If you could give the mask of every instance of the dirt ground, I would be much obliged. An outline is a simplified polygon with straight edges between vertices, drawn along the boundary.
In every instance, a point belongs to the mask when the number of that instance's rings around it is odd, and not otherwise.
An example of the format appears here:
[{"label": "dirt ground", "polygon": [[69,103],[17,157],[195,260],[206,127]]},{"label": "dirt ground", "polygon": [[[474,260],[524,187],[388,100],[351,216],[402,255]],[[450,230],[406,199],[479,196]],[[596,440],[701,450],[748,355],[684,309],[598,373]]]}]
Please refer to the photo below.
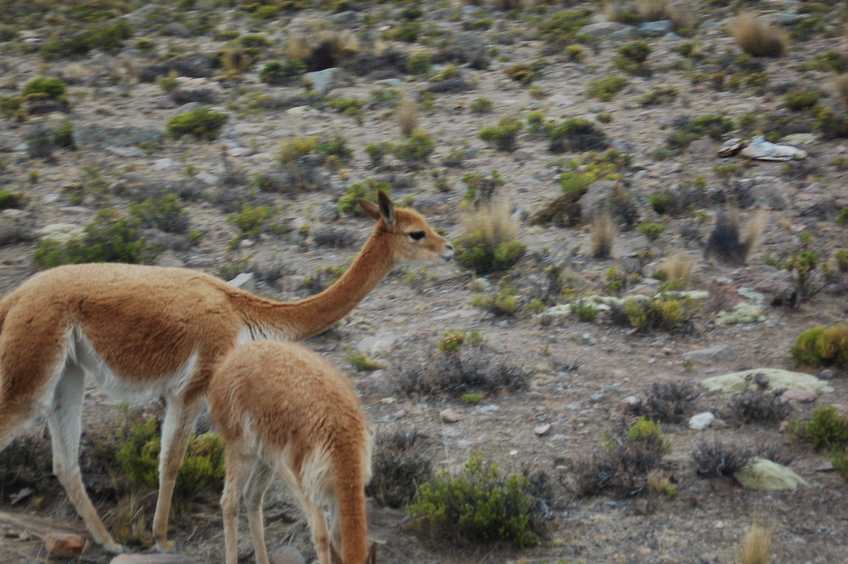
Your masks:
[{"label": "dirt ground", "polygon": [[[378,171],[370,168],[364,145],[401,137],[391,109],[365,106],[358,119],[325,107],[296,112],[252,103],[263,96],[291,97],[303,89],[261,83],[257,73],[267,61],[284,58],[286,40],[293,30],[349,28],[364,37],[378,37],[378,25],[395,25],[401,6],[361,4],[348,24],[319,10],[304,10],[261,23],[226,8],[211,8],[218,28],[266,33],[271,45],[239,80],[197,79],[217,92],[214,104],[231,116],[217,143],[167,139],[126,157],[94,146],[56,150],[53,161],[30,157],[21,145],[36,122],[162,129],[177,109],[156,83],[135,81],[133,71],[171,53],[212,53],[227,44],[213,34],[184,37],[142,25],[120,54],[93,53],[73,61],[43,62],[31,46],[41,46],[58,25],[49,19],[17,30],[32,32],[0,44],[1,96],[16,96],[22,85],[39,74],[67,77],[73,111],[35,117],[25,124],[0,119],[0,188],[27,193],[28,205],[2,214],[2,224],[24,226],[27,236],[0,245],[0,292],[9,292],[35,273],[36,230],[59,222],[86,226],[100,208],[127,210],[131,199],[113,183],[137,183],[152,196],[164,186],[200,195],[186,201],[191,227],[205,233],[198,246],[171,246],[155,263],[216,273],[243,260],[256,275],[282,268],[270,284],[258,275],[256,293],[284,301],[308,296],[302,280],[323,265],[347,266],[372,229],[371,219],[324,216],[322,204],[334,203],[349,184],[378,176],[392,182],[395,202],[409,201],[452,239],[460,235],[465,172],[499,173],[506,182],[497,192],[511,207],[528,254],[509,273],[524,306],[512,317],[497,317],[469,304],[481,285],[495,291],[503,272],[481,280],[458,266],[398,269],[334,328],[306,342],[356,381],[369,422],[377,434],[417,431],[435,470],[458,471],[477,450],[509,473],[527,468],[548,473],[555,489],[539,546],[519,551],[504,544],[456,547],[415,530],[402,510],[370,507],[370,537],[379,543],[380,563],[685,563],[734,564],[741,539],[755,521],[774,530],[772,562],[779,564],[848,563],[848,507],[845,482],[827,467],[827,453],[789,443],[778,423],[738,425],[729,419],[698,432],[683,423],[662,425],[673,447],[660,466],[678,488],[673,500],[655,495],[575,497],[566,486],[574,461],[602,448],[604,434],[621,418],[626,397],[644,397],[653,382],[693,381],[748,368],[799,370],[789,352],[799,332],[813,326],[846,323],[845,276],[794,308],[766,305],[760,322],[718,326],[707,307],[698,308],[686,330],[639,332],[606,321],[582,322],[571,316],[552,320],[525,307],[546,266],[557,265],[584,295],[603,293],[607,269],[632,264],[639,249],[651,246],[658,259],[641,268],[647,280],[662,258],[678,252],[695,262],[690,290],[708,290],[722,277],[739,285],[774,273],[764,262],[768,256],[786,257],[802,231],[813,235],[813,248],[827,260],[835,249],[848,248],[848,230],[834,220],[848,204],[845,139],[815,140],[803,161],[780,163],[715,158],[718,141],[699,140],[685,152],[662,154],[676,118],[720,114],[737,120],[744,115],[786,115],[781,92],[799,88],[821,91],[824,105],[845,114],[828,70],[803,68],[825,50],[848,51],[848,41],[835,22],[831,33],[792,43],[786,57],[760,60],[770,79],[767,91],[713,90],[705,83],[692,84],[691,73],[716,73],[716,63],[688,61],[675,50],[686,41],[699,40],[715,54],[740,51],[724,28],[733,11],[693,4],[702,22],[691,39],[673,35],[650,38],[652,77],[627,77],[631,84],[608,103],[586,95],[587,81],[616,73],[614,50],[636,36],[606,37],[578,63],[547,49],[533,34],[538,21],[483,8],[496,22],[490,30],[469,32],[499,51],[484,69],[458,65],[471,89],[437,94],[434,109],[421,109],[419,123],[438,143],[428,165],[414,170],[394,161]],[[704,207],[702,216],[687,214],[665,218],[666,232],[653,244],[635,230],[621,230],[609,259],[592,258],[589,227],[532,226],[529,218],[562,192],[557,178],[576,154],[551,154],[546,140],[524,133],[515,152],[498,152],[479,141],[477,132],[507,114],[522,118],[538,108],[550,119],[608,114],[614,119],[602,127],[635,161],[621,176],[643,219],[657,219],[648,202],[649,195],[704,177],[709,188],[728,189],[714,166],[741,163],[732,183],[764,176],[780,198],[742,207],[743,226],[762,208],[767,214],[762,242],[742,267],[704,261],[703,250],[721,205]],[[531,376],[526,390],[488,394],[477,406],[443,396],[405,396],[394,385],[415,354],[434,350],[446,330],[479,331],[486,341],[480,352],[523,367]],[[12,503],[17,492],[0,489],[0,558],[10,563],[45,562],[43,535],[52,530],[86,532],[49,468],[39,478],[39,492]],[[690,453],[700,441],[714,439],[748,448],[775,443],[792,455],[790,467],[812,485],[792,491],[767,493],[744,490],[735,480],[697,477]],[[252,174],[275,172],[280,142],[299,135],[345,135],[355,155],[339,170],[327,172],[321,190],[270,194],[262,201],[245,184]],[[207,563],[221,561],[224,536],[215,491],[181,509],[172,534],[182,553]],[[278,207],[276,219],[291,228],[287,234],[264,233],[246,246],[227,249],[236,233],[223,198],[208,195],[216,190]],[[314,558],[306,523],[279,483],[274,483],[265,507],[269,550],[291,543]],[[100,437],[120,414],[120,400],[88,389],[84,414],[83,460],[93,456],[90,437]],[[443,38],[454,40],[480,14],[445,1],[422,16]],[[816,406],[832,405],[848,416],[848,378],[838,369],[826,374],[833,390],[810,403],[792,403],[790,419],[805,419]],[[380,373],[356,372],[348,353],[370,336],[381,336],[392,345],[374,355],[386,365]],[[503,72],[510,64],[548,59],[533,84],[543,91],[539,99]],[[366,101],[382,79],[346,73],[332,91]],[[303,227],[346,229],[357,241],[342,249],[318,246]],[[729,395],[704,391],[688,414],[725,411]],[[677,86],[680,96],[665,105],[644,107],[639,98],[655,87]],[[93,168],[108,188],[72,202],[70,185],[86,181]],[[731,346],[736,356],[685,363],[684,352],[716,346]],[[389,85],[413,99],[427,79],[400,74]],[[91,494],[109,526],[127,501]],[[222,149],[245,181],[222,189]],[[474,149],[461,168],[441,166],[451,149]],[[139,519],[150,520],[155,491],[138,492]],[[41,420],[23,435],[45,449],[50,438]],[[253,561],[246,519],[241,517],[240,556]],[[110,562],[110,557],[91,545],[76,562]],[[479,97],[491,99],[494,113],[481,116],[468,108]],[[154,53],[143,53],[128,46],[142,36],[156,40]],[[392,44],[401,51],[439,50],[436,45]],[[784,13],[801,3],[769,3],[769,10]],[[84,479],[91,489],[110,477],[86,474]],[[452,408],[460,420],[445,424],[439,413]],[[450,191],[440,191],[434,171],[447,181]],[[155,415],[159,405],[133,405]],[[552,427],[541,436],[533,430],[544,423]],[[364,21],[386,12],[383,24]]]}]

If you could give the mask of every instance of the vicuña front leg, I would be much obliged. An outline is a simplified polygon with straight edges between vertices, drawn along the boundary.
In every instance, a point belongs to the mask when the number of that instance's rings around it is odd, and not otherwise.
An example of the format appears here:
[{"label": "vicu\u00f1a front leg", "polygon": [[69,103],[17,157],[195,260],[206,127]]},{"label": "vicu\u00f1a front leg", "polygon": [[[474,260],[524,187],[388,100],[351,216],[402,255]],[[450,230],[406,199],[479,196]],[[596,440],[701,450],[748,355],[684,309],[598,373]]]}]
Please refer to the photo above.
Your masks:
[{"label": "vicu\u00f1a front leg", "polygon": [[249,525],[253,540],[256,559],[259,564],[269,564],[269,558],[265,541],[264,532],[263,503],[264,495],[274,476],[273,470],[257,457],[256,457],[244,490],[244,496]]},{"label": "vicu\u00f1a front leg", "polygon": [[167,400],[166,412],[162,427],[161,448],[159,466],[159,489],[156,509],[153,522],[153,533],[157,548],[161,552],[172,552],[176,549],[174,543],[167,540],[167,526],[177,474],[185,454],[195,421],[200,411],[199,401],[189,405],[185,405],[177,398],[172,397]]},{"label": "vicu\u00f1a front leg", "polygon": [[84,388],[84,372],[79,366],[71,365],[65,367],[56,386],[52,408],[48,415],[48,424],[52,439],[54,473],[67,492],[70,499],[97,543],[110,553],[120,553],[125,551],[124,547],[114,541],[106,529],[84,488],[79,467],[79,444],[81,432],[81,410]]}]

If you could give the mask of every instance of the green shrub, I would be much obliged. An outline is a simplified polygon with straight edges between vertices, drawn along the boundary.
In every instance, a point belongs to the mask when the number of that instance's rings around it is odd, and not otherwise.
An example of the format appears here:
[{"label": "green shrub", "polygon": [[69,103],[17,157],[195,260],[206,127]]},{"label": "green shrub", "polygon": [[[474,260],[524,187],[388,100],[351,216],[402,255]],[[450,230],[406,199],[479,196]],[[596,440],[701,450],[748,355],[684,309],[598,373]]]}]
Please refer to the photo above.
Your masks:
[{"label": "green shrub", "polygon": [[353,150],[347,147],[347,138],[342,135],[334,135],[334,136],[320,142],[317,147],[318,153],[328,158],[327,161],[329,164],[329,157],[335,157],[342,161],[346,161],[353,157]]},{"label": "green shrub", "polygon": [[619,47],[614,62],[619,69],[632,74],[636,74],[640,72],[644,69],[644,65],[651,52],[651,47],[647,42],[641,41],[635,41]]},{"label": "green shrub", "polygon": [[360,199],[364,199],[377,202],[377,192],[382,191],[388,194],[391,192],[391,184],[387,182],[377,181],[371,178],[367,178],[364,182],[357,183],[352,185],[347,189],[346,194],[339,199],[338,204],[339,211],[346,214],[354,213],[361,216],[364,213],[358,207],[356,202]]},{"label": "green shrub", "polygon": [[593,79],[589,81],[589,86],[587,90],[587,95],[597,98],[603,102],[611,101],[617,93],[624,89],[629,83],[626,79],[616,76],[611,76],[599,80]]},{"label": "green shrub", "polygon": [[[219,489],[223,486],[224,472],[224,443],[217,435],[208,433],[200,435],[192,434],[188,447],[177,477],[174,492],[178,499],[187,501],[206,490],[212,488]],[[160,447],[160,433],[158,421],[152,417],[128,427],[122,434],[121,445],[116,457],[121,466],[123,473],[130,483],[153,488],[158,487],[159,476],[158,471]]]},{"label": "green shrub", "polygon": [[383,37],[388,40],[395,41],[401,41],[409,43],[413,43],[417,40],[421,30],[421,23],[416,21],[407,21],[394,28],[384,32]]},{"label": "green shrub", "polygon": [[453,241],[456,249],[456,259],[459,265],[469,269],[479,274],[508,270],[522,258],[526,251],[526,246],[515,239],[503,242],[496,242],[485,236],[484,231],[476,231],[463,238]]},{"label": "green shrub", "polygon": [[161,89],[166,93],[170,93],[177,89],[180,85],[180,81],[176,78],[172,77],[163,77],[158,80],[158,84]]},{"label": "green shrub", "polygon": [[804,441],[817,448],[823,447],[830,448],[841,446],[848,442],[848,418],[839,415],[835,407],[831,406],[814,408],[811,418],[805,422],[795,420],[791,421],[787,429],[788,435],[795,440]]},{"label": "green shrub", "polygon": [[318,136],[309,136],[307,137],[298,137],[282,142],[280,149],[280,159],[282,164],[287,165],[294,164],[299,158],[317,150],[319,146],[320,141]]},{"label": "green shrub", "polygon": [[251,237],[256,237],[262,232],[268,220],[272,218],[275,212],[274,208],[267,206],[251,206],[247,204],[243,204],[239,213],[233,214],[228,217],[228,221],[237,227],[244,236]]},{"label": "green shrub", "polygon": [[580,29],[589,24],[593,10],[589,9],[582,9],[580,10],[556,12],[549,17],[540,18],[538,28],[538,39],[553,43],[564,44],[573,42],[577,37]]},{"label": "green shrub", "polygon": [[19,209],[24,208],[30,197],[23,192],[14,192],[7,190],[0,190],[0,210],[15,208]]},{"label": "green shrub", "polygon": [[834,252],[834,258],[836,262],[838,271],[843,274],[848,272],[848,249],[839,249]]},{"label": "green shrub", "polygon": [[660,298],[651,298],[646,300],[630,299],[624,303],[623,311],[632,327],[642,330],[659,329],[669,331],[688,319],[687,313],[680,301],[662,297]]},{"label": "green shrub", "polygon": [[668,211],[671,200],[670,194],[666,193],[654,193],[649,198],[649,202],[652,208],[657,214],[662,215]]},{"label": "green shrub", "polygon": [[534,503],[530,491],[531,484],[528,477],[516,474],[502,478],[496,463],[485,462],[479,451],[469,460],[460,476],[452,477],[444,471],[434,482],[422,485],[416,502],[406,508],[416,527],[426,531],[436,537],[458,543],[508,541],[521,548],[538,544],[538,537],[531,529],[531,513]]},{"label": "green shrub", "polygon": [[484,97],[480,97],[475,99],[470,106],[470,110],[474,113],[482,114],[486,114],[491,112],[493,107],[493,102],[489,99]]},{"label": "green shrub", "polygon": [[834,471],[842,478],[844,482],[848,483],[848,449],[833,449],[830,454],[830,458]]},{"label": "green shrub", "polygon": [[661,237],[665,230],[665,225],[651,222],[642,222],[638,227],[639,233],[645,236],[649,241],[654,242],[658,240]]},{"label": "green shrub", "polygon": [[52,78],[38,77],[28,82],[23,89],[22,96],[27,100],[36,99],[65,100],[66,87],[65,83],[59,78]]},{"label": "green shrub", "polygon": [[62,243],[44,238],[38,245],[33,257],[34,264],[41,268],[50,268],[61,265],[94,262],[119,262],[135,264],[149,262],[159,254],[160,249],[147,245],[140,232],[138,219],[130,220],[123,218],[117,210],[105,209],[97,213],[94,220],[85,227],[82,238]]},{"label": "green shrub", "polygon": [[812,108],[812,107],[816,106],[821,96],[820,92],[814,91],[801,91],[788,93],[784,97],[784,101],[787,108],[793,111],[799,111]]},{"label": "green shrub", "polygon": [[434,151],[436,143],[425,130],[419,128],[414,130],[403,142],[389,145],[389,151],[397,158],[413,165],[422,164],[427,162],[431,153]]},{"label": "green shrub", "polygon": [[373,371],[381,369],[385,367],[383,363],[369,358],[365,355],[360,353],[351,353],[344,358],[358,371]]},{"label": "green shrub", "polygon": [[597,318],[598,310],[594,305],[581,299],[572,303],[572,311],[579,320],[585,322],[592,322]]},{"label": "green shrub", "polygon": [[535,78],[536,73],[534,71],[531,66],[523,63],[516,63],[506,68],[504,72],[513,80],[526,85],[531,83]]},{"label": "green shrub", "polygon": [[158,199],[148,199],[140,203],[134,202],[130,203],[130,214],[140,219],[142,227],[153,227],[166,232],[177,233],[185,233],[189,226],[189,218],[185,205],[176,194],[168,194]]},{"label": "green shrub", "polygon": [[429,73],[432,67],[431,56],[425,52],[420,52],[412,55],[407,62],[406,69],[407,73],[415,75],[424,75]]},{"label": "green shrub", "polygon": [[551,122],[546,127],[546,134],[549,140],[549,150],[556,153],[585,151],[605,148],[607,144],[606,135],[601,127],[589,120],[582,118],[568,118],[559,123]]},{"label": "green shrub", "polygon": [[265,83],[272,85],[282,85],[290,83],[293,79],[303,74],[307,71],[307,64],[298,58],[290,58],[284,63],[277,61],[268,62],[259,73],[260,80]]},{"label": "green shrub", "polygon": [[734,129],[734,122],[730,119],[723,116],[709,114],[693,119],[689,124],[689,131],[698,135],[708,135],[712,138],[718,140],[725,134]]},{"label": "green shrub", "polygon": [[119,51],[122,47],[122,41],[132,36],[133,27],[127,20],[119,19],[113,23],[86,29],[67,38],[45,44],[41,49],[41,56],[46,60],[51,60],[60,56],[84,56],[91,50],[96,48],[106,53],[113,54]]},{"label": "green shrub", "polygon": [[181,137],[185,135],[191,135],[198,139],[213,140],[218,137],[222,128],[228,120],[227,114],[219,112],[213,112],[206,106],[195,108],[187,112],[174,116],[168,120],[166,128],[169,135],[175,138]]},{"label": "green shrub", "polygon": [[827,327],[819,326],[800,333],[791,351],[794,359],[799,365],[818,366],[833,366],[848,367],[848,326],[835,326]]},{"label": "green shrub", "polygon": [[499,125],[484,128],[477,133],[479,138],[500,151],[514,151],[517,147],[517,138],[524,125],[516,117],[506,116],[500,119]]},{"label": "green shrub", "polygon": [[515,294],[515,289],[509,286],[504,287],[504,288],[492,295],[479,294],[474,296],[471,301],[471,305],[478,307],[498,316],[511,316],[515,314],[519,307],[519,302],[518,298]]},{"label": "green shrub", "polygon": [[449,332],[444,333],[442,340],[438,344],[438,349],[447,354],[459,352],[464,342],[466,337],[465,333],[457,331],[449,331]]},{"label": "green shrub", "polygon": [[652,91],[645,94],[640,98],[640,104],[643,106],[654,106],[668,104],[675,100],[679,93],[678,88],[671,86],[667,87],[655,88]]}]

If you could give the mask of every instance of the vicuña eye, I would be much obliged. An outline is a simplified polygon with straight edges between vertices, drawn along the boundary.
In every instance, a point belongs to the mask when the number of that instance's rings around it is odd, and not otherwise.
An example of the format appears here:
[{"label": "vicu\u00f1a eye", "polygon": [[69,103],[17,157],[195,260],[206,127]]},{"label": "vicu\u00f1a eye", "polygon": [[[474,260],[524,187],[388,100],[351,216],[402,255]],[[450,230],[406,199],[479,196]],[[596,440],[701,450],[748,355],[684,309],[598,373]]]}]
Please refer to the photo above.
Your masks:
[{"label": "vicu\u00f1a eye", "polygon": [[417,231],[419,232],[410,232],[409,235],[413,240],[418,241],[422,240],[425,236],[425,232],[421,231]]}]

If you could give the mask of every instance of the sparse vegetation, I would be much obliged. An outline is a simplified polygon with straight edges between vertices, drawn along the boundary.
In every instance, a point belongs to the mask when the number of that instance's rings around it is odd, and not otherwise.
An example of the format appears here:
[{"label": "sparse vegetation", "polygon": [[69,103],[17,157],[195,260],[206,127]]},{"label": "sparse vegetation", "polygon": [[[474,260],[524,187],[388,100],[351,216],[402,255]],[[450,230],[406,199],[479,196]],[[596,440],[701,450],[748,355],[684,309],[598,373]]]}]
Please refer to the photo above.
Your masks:
[{"label": "sparse vegetation", "polygon": [[597,98],[602,102],[607,102],[612,100],[616,94],[629,85],[629,83],[626,79],[616,76],[612,76],[597,80],[590,80],[587,95]]},{"label": "sparse vegetation", "polygon": [[848,441],[848,417],[841,416],[833,405],[815,408],[810,419],[806,421],[791,420],[786,432],[793,440],[806,442],[815,448],[826,448],[831,449],[844,446]]},{"label": "sparse vegetation", "polygon": [[514,151],[517,147],[517,136],[524,126],[518,118],[507,116],[502,118],[497,126],[486,127],[479,131],[478,136],[479,138],[500,151]]},{"label": "sparse vegetation", "polygon": [[804,331],[799,334],[791,351],[794,359],[801,366],[831,366],[848,367],[848,327],[841,325],[826,327],[820,326]]},{"label": "sparse vegetation", "polygon": [[421,485],[430,481],[433,474],[430,461],[424,456],[421,445],[426,440],[421,434],[413,431],[378,435],[376,439],[372,463],[373,478],[366,488],[366,495],[371,496],[381,507],[403,508],[414,500]]},{"label": "sparse vegetation", "polygon": [[748,466],[753,459],[749,451],[735,445],[729,445],[716,440],[711,442],[700,441],[690,454],[695,465],[697,475],[702,478],[723,477],[731,477],[736,473]]},{"label": "sparse vegetation", "polygon": [[185,113],[179,114],[169,119],[166,126],[169,135],[176,138],[189,135],[202,140],[214,140],[219,136],[220,131],[228,120],[227,114],[220,112],[214,112],[208,107],[201,107],[192,109]]},{"label": "sparse vegetation", "polygon": [[681,423],[690,412],[694,402],[701,394],[689,380],[680,382],[670,381],[668,382],[656,382],[652,383],[649,391],[645,398],[630,405],[629,409],[633,414],[641,416],[647,419],[655,420],[665,423]]},{"label": "sparse vegetation", "polygon": [[457,263],[480,274],[509,269],[526,253],[526,246],[514,238],[517,230],[514,220],[510,216],[509,208],[502,202],[490,202],[465,215],[463,222],[463,234],[454,241]]},{"label": "sparse vegetation", "polygon": [[788,46],[788,37],[786,33],[749,12],[742,12],[731,22],[731,31],[738,45],[747,53],[756,57],[779,57],[784,54]]}]

